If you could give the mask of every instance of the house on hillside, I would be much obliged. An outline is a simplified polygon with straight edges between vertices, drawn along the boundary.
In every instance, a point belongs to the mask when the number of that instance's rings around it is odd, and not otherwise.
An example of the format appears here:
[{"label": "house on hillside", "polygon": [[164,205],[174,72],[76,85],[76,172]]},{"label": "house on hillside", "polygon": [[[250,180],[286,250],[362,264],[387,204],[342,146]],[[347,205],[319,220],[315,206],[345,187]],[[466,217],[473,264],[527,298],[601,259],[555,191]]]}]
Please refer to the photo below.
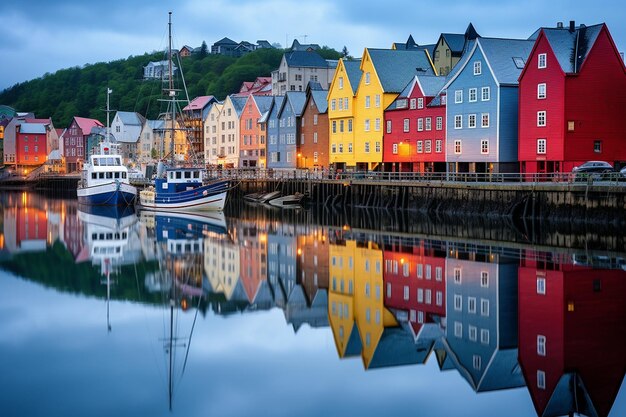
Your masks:
[{"label": "house on hillside", "polygon": [[239,96],[257,95],[261,95],[268,96],[272,95],[272,82],[271,77],[258,77],[253,81],[247,81],[243,82],[240,88],[238,93],[235,94]]},{"label": "house on hillside", "polygon": [[284,54],[277,70],[272,71],[272,95],[283,95],[288,91],[299,91],[304,92],[308,83],[311,81],[320,83],[323,88],[328,88],[333,77],[338,62],[334,60],[326,60],[317,53],[313,51],[292,51]]},{"label": "house on hillside", "polygon": [[589,160],[601,160],[609,162],[616,167],[626,166],[626,67],[605,24],[575,26],[575,22],[570,22],[569,27],[541,28],[533,35],[534,45],[519,79],[519,119],[519,156],[521,173],[544,173],[571,172],[573,167]]},{"label": "house on hillside", "polygon": [[[144,68],[144,80],[169,80],[169,63],[166,59],[162,61],[155,62],[153,61],[149,62]],[[175,64],[172,63],[172,73],[175,75],[178,69]]]},{"label": "house on hillside", "polygon": [[434,51],[431,56],[433,60],[434,67],[438,75],[443,76],[448,75],[460,60],[464,53],[470,49],[473,41],[480,36],[470,22],[464,34],[442,33],[435,45]]},{"label": "house on hillside", "polygon": [[308,52],[320,50],[322,48],[317,44],[302,44],[296,39],[294,39],[290,48],[288,49],[291,51],[297,51]]},{"label": "house on hillside", "polygon": [[179,51],[179,55],[182,59],[183,58],[190,56],[193,52],[194,49],[187,45],[184,45]]},{"label": "house on hillside", "polygon": [[216,54],[228,56],[235,56],[235,50],[239,44],[231,39],[225,37],[214,43],[211,47],[211,54]]}]

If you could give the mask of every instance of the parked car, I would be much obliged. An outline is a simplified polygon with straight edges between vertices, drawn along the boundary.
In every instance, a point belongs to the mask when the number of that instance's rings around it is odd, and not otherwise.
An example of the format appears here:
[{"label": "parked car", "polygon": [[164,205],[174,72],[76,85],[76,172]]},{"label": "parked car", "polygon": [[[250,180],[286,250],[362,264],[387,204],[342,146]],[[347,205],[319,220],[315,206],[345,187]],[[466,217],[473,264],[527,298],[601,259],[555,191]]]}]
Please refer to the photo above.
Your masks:
[{"label": "parked car", "polygon": [[578,166],[575,166],[572,171],[575,175],[575,178],[580,180],[589,177],[596,179],[610,178],[610,174],[615,172],[614,167],[610,163],[603,161],[588,161]]}]

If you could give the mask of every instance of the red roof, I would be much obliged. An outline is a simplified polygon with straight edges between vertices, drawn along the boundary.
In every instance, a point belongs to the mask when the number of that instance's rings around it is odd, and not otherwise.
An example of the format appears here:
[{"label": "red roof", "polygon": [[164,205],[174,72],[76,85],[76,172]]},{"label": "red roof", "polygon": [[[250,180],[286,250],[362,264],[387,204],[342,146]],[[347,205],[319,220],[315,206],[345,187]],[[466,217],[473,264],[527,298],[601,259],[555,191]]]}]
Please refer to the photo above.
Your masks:
[{"label": "red roof", "polygon": [[185,107],[184,107],[183,111],[188,111],[192,110],[203,109],[215,99],[213,95],[208,95],[210,96],[199,96],[195,98]]},{"label": "red roof", "polygon": [[84,118],[82,117],[76,117],[75,115],[74,119],[79,127],[82,131],[84,136],[85,135],[89,135],[91,133],[91,129],[96,126],[101,127],[105,127],[102,123],[95,119]]},{"label": "red roof", "polygon": [[25,118],[25,122],[28,123],[48,124],[51,123],[51,119],[49,118],[45,119],[31,118]]}]

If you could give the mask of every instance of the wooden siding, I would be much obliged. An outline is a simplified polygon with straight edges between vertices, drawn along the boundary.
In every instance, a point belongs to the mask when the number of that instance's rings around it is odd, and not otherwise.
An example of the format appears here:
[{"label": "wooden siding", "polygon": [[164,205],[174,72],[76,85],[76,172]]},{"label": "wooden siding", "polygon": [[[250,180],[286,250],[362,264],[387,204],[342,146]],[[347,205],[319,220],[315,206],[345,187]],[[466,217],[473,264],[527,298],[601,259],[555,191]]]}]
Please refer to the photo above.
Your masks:
[{"label": "wooden siding", "polygon": [[[305,106],[301,123],[301,136],[295,139],[300,143],[301,159],[299,163],[300,167],[311,169],[319,169],[328,168],[329,162],[329,126],[328,113],[320,113],[313,99],[310,96]],[[317,162],[313,157],[317,151]],[[317,143],[314,142],[315,133],[317,136]],[[317,118],[317,124],[313,123],[315,118]]]}]

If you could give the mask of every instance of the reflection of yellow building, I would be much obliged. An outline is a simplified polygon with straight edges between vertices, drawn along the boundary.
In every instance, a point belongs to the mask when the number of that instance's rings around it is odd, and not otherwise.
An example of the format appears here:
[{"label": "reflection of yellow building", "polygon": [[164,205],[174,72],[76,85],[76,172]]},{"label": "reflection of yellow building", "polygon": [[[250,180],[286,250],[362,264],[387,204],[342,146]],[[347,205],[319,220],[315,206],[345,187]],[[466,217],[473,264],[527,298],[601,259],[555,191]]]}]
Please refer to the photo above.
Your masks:
[{"label": "reflection of yellow building", "polygon": [[213,237],[206,237],[205,242],[204,271],[214,293],[223,293],[227,301],[230,300],[239,281],[240,271],[240,254],[239,247],[231,241],[225,238]]},{"label": "reflection of yellow building", "polygon": [[356,242],[348,241],[329,245],[329,294],[328,298],[329,318],[338,354],[343,357],[359,354],[361,350],[354,314],[355,307],[354,292],[354,268],[349,266],[353,259]]},{"label": "reflection of yellow building", "polygon": [[384,296],[382,266],[383,254],[376,244],[371,242],[363,243],[355,241],[342,241],[331,245],[329,249],[329,316],[337,350],[340,357],[345,357],[361,353],[365,368],[369,367],[385,327],[394,327],[399,325],[393,316],[384,306]]}]

